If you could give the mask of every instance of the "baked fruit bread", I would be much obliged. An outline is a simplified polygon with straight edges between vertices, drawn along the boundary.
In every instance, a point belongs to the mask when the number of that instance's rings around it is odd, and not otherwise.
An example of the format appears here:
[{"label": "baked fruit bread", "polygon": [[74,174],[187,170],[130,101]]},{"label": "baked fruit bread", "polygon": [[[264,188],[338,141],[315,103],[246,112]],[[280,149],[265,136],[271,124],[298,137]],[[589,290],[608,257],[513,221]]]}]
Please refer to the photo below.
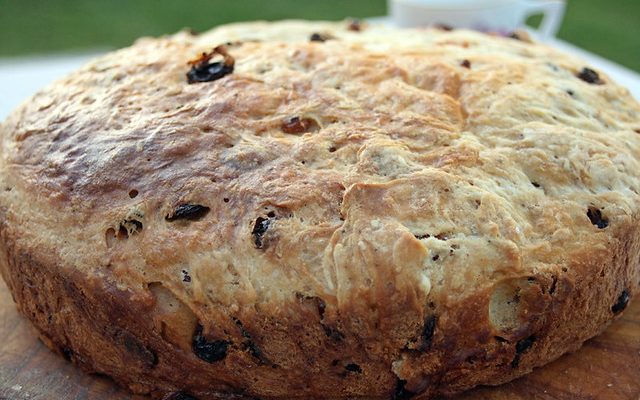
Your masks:
[{"label": "baked fruit bread", "polygon": [[358,23],[290,22],[226,25],[197,36],[187,32],[157,39],[142,39],[133,46],[101,57],[30,98],[1,125],[0,198],[1,270],[19,308],[34,323],[46,345],[87,370],[108,375],[135,392],[168,399],[259,398],[264,399],[425,398],[508,381],[573,350],[605,328],[637,293],[640,279],[640,108],[627,91],[581,61],[527,40],[445,29],[400,30]]}]

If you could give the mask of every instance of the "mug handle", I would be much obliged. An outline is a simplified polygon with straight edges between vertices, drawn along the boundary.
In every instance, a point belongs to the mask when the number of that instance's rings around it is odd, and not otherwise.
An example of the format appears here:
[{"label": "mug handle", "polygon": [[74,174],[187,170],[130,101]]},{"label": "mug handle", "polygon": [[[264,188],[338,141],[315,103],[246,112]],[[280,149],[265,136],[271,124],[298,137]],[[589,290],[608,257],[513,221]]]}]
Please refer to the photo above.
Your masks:
[{"label": "mug handle", "polygon": [[542,13],[544,17],[538,30],[542,37],[552,37],[556,35],[561,26],[565,10],[565,1],[561,0],[552,0],[538,1],[528,0],[523,3],[525,11],[525,18],[534,15]]}]

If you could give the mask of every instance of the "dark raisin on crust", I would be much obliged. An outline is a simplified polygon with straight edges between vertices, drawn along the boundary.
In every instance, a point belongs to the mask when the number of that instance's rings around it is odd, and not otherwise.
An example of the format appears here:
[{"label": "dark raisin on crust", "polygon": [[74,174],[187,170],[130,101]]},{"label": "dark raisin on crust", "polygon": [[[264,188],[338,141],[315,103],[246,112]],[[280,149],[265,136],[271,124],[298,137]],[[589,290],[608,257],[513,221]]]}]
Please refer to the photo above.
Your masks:
[{"label": "dark raisin on crust", "polygon": [[337,328],[333,326],[325,324],[325,323],[321,321],[321,325],[327,337],[331,339],[336,342],[339,342],[345,338],[345,335]]},{"label": "dark raisin on crust", "polygon": [[262,249],[264,244],[263,241],[263,237],[269,228],[272,222],[272,218],[266,218],[258,217],[255,221],[252,233],[254,240],[255,245],[257,249]]},{"label": "dark raisin on crust", "polygon": [[[188,62],[191,68],[186,75],[188,84],[208,82],[217,80],[233,72],[235,61],[233,57],[228,54],[226,47],[227,46],[221,45],[214,48],[210,53],[202,53],[201,56],[194,60]],[[215,55],[219,55],[223,57],[223,61],[210,63],[210,61]]]},{"label": "dark raisin on crust", "polygon": [[558,279],[556,275],[552,276],[552,283],[550,288],[549,289],[548,293],[553,295],[556,289]]},{"label": "dark raisin on crust", "polygon": [[353,19],[349,21],[347,28],[350,31],[356,32],[360,32],[362,29],[362,24],[360,20],[356,19]]},{"label": "dark raisin on crust", "polygon": [[292,134],[299,134],[318,130],[318,125],[316,121],[310,118],[302,118],[295,116],[282,122],[281,126],[281,130],[285,133]]},{"label": "dark raisin on crust", "polygon": [[444,241],[448,240],[448,233],[446,232],[442,232],[435,235],[434,236],[435,238],[439,240]]},{"label": "dark raisin on crust", "polygon": [[586,82],[592,84],[600,85],[604,83],[600,78],[598,73],[594,70],[587,67],[584,67],[577,75],[577,77]]},{"label": "dark raisin on crust", "polygon": [[452,31],[455,29],[451,26],[443,23],[437,23],[432,26],[435,28],[446,31]]},{"label": "dark raisin on crust", "polygon": [[142,222],[139,221],[134,219],[132,219],[128,221],[129,223],[133,224],[134,227],[135,225],[135,232],[140,231],[143,229],[143,225]]},{"label": "dark raisin on crust", "polygon": [[406,384],[406,380],[398,379],[393,395],[392,399],[395,400],[407,400],[412,398],[415,394],[405,388]]},{"label": "dark raisin on crust", "polygon": [[326,335],[326,336],[330,338],[336,342],[338,342],[344,339],[345,338],[344,334],[337,329],[337,328],[323,324],[322,325],[323,329]]},{"label": "dark raisin on crust", "polygon": [[620,295],[617,299],[616,303],[613,305],[611,309],[614,314],[618,314],[624,310],[627,306],[630,299],[629,292],[627,289],[624,289]]},{"label": "dark raisin on crust", "polygon": [[181,204],[174,210],[172,214],[165,217],[167,221],[185,220],[194,221],[198,220],[202,218],[209,212],[210,208],[208,207],[196,204]]},{"label": "dark raisin on crust", "polygon": [[214,81],[223,77],[233,72],[233,67],[226,66],[220,62],[215,62],[210,64],[204,64],[192,67],[190,71],[187,73],[188,83],[192,84],[194,83],[198,83]]},{"label": "dark raisin on crust", "polygon": [[229,344],[229,342],[222,340],[208,341],[203,335],[203,329],[202,325],[198,324],[194,333],[192,344],[193,351],[196,356],[206,362],[213,363],[222,360],[226,357]]},{"label": "dark raisin on crust", "polygon": [[437,323],[437,317],[434,315],[430,315],[425,318],[423,327],[421,335],[421,341],[418,350],[425,351],[429,349],[430,347]]},{"label": "dark raisin on crust", "polygon": [[350,372],[361,373],[362,373],[362,369],[358,364],[354,363],[350,363],[346,365],[345,364],[345,369]]},{"label": "dark raisin on crust", "polygon": [[325,33],[319,33],[315,32],[317,33],[312,33],[309,39],[310,41],[315,42],[324,42],[334,38],[330,35]]},{"label": "dark raisin on crust", "polygon": [[467,59],[465,59],[459,64],[463,67],[469,69],[471,68],[471,64],[469,60]]},{"label": "dark raisin on crust", "polygon": [[592,224],[598,228],[601,229],[608,227],[609,223],[608,219],[602,215],[602,213],[600,209],[594,207],[590,207],[587,212],[587,215]]},{"label": "dark raisin on crust", "polygon": [[526,338],[521,340],[516,343],[516,353],[521,354],[528,350],[531,347],[535,341],[535,336],[530,336]]},{"label": "dark raisin on crust", "polygon": [[186,270],[182,270],[183,278],[183,282],[188,283],[192,280],[189,274]]},{"label": "dark raisin on crust", "polygon": [[60,350],[65,360],[71,362],[72,360],[73,355],[73,351],[70,348],[66,347],[62,347]]},{"label": "dark raisin on crust", "polygon": [[531,184],[536,188],[540,188],[540,184],[536,182],[532,181]]},{"label": "dark raisin on crust", "polygon": [[528,337],[517,342],[515,348],[516,354],[511,364],[512,367],[515,368],[519,365],[521,355],[531,348],[535,341],[535,336],[532,335]]},{"label": "dark raisin on crust", "polygon": [[326,305],[325,301],[321,298],[319,297],[315,297],[317,303],[317,307],[319,315],[321,320],[324,319],[324,314],[326,309]]},{"label": "dark raisin on crust", "polygon": [[182,392],[173,400],[198,400],[195,397],[183,392]]}]

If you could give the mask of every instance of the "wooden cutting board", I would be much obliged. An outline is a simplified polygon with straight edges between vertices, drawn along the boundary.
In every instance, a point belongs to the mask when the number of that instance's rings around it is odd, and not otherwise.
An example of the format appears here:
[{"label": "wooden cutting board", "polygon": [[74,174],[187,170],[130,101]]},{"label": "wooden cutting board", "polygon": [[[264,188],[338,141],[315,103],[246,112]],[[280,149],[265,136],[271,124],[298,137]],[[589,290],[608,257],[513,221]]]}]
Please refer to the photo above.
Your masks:
[{"label": "wooden cutting board", "polygon": [[[636,301],[604,334],[587,342],[580,351],[566,356],[516,381],[497,387],[482,387],[456,397],[455,400],[535,400],[539,399],[558,400],[593,400],[597,399],[616,400],[640,400],[640,301]],[[0,400],[149,400],[145,397],[131,395],[106,378],[83,373],[62,358],[49,351],[38,339],[33,329],[25,318],[18,314],[5,284],[0,280]]]}]

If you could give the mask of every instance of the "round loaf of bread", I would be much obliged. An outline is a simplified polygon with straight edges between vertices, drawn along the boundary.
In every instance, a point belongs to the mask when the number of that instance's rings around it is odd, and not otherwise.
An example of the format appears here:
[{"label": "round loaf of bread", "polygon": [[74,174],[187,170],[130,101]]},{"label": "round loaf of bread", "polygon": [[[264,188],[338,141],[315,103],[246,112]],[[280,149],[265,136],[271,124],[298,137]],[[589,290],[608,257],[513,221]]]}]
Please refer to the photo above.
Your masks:
[{"label": "round loaf of bread", "polygon": [[44,89],[18,108],[0,127],[0,269],[21,312],[33,322],[47,345],[86,370],[108,375],[135,392],[168,399],[262,398],[349,399],[420,399],[508,381],[575,349],[609,325],[638,291],[640,276],[640,107],[627,91],[583,62],[519,36],[501,37],[468,31],[441,29],[403,30],[363,24],[289,21],[222,26],[199,36],[187,32],[156,39],[142,39],[130,48],[107,54]]}]

